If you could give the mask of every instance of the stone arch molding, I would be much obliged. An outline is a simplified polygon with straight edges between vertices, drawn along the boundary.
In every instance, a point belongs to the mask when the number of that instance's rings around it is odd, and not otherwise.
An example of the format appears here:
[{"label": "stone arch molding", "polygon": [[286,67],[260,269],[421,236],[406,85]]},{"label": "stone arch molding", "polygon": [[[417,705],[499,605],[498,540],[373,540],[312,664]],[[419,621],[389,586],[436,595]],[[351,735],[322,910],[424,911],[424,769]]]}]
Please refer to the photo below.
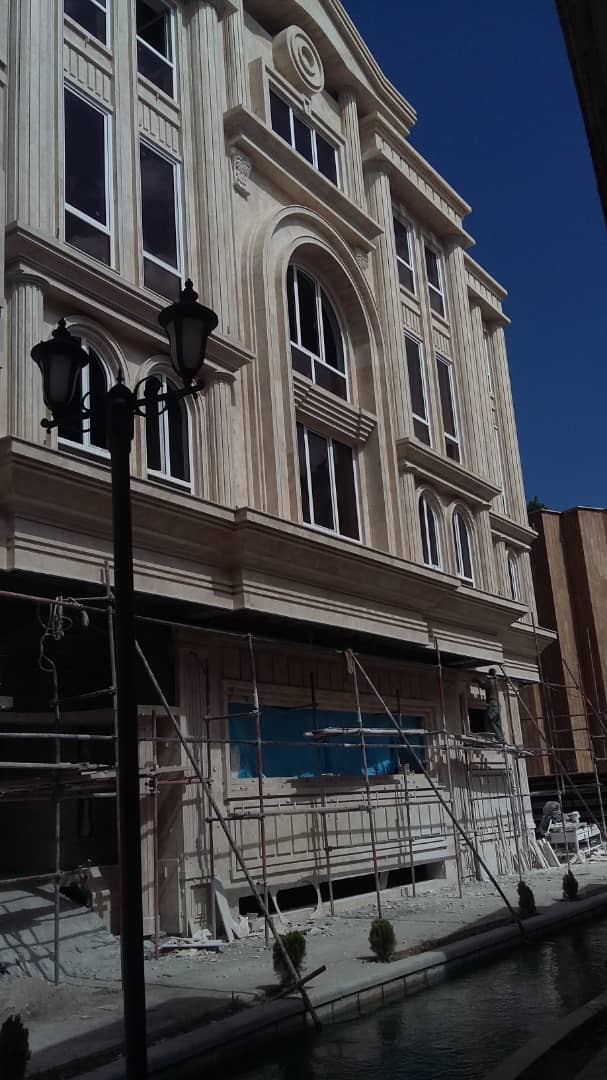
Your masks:
[{"label": "stone arch molding", "polygon": [[279,33],[273,40],[272,47],[274,64],[277,70],[281,74],[298,90],[308,96],[320,93],[324,87],[324,71],[321,57],[314,43],[301,28],[291,25]]},{"label": "stone arch molding", "polygon": [[124,352],[112,335],[105,328],[101,328],[92,320],[82,315],[66,316],[66,323],[70,333],[84,337],[95,350],[111,375],[117,379],[120,372],[128,385],[129,379],[129,369]]}]

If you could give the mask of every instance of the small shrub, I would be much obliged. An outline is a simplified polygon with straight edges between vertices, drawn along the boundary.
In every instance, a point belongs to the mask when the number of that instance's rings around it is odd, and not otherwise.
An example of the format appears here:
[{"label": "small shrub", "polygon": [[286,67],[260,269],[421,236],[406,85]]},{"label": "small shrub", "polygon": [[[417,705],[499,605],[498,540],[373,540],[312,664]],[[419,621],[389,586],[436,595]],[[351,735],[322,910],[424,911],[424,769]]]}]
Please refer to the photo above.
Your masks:
[{"label": "small shrub", "polygon": [[521,919],[525,919],[535,915],[537,913],[534,895],[532,890],[524,881],[520,881],[517,887],[519,902],[519,915]]},{"label": "small shrub", "polygon": [[389,920],[378,918],[373,921],[369,935],[369,943],[372,950],[377,959],[381,962],[386,962],[390,961],[395,950],[396,942],[393,926]]},{"label": "small shrub", "polygon": [[5,1080],[23,1080],[30,1057],[28,1031],[23,1025],[19,1014],[8,1018],[0,1029],[0,1076]]},{"label": "small shrub", "polygon": [[570,869],[569,869],[563,878],[563,899],[576,900],[578,895],[579,884],[578,881]]},{"label": "small shrub", "polygon": [[[298,976],[301,972],[306,952],[306,939],[300,931],[291,931],[279,936]],[[293,979],[292,974],[287,965],[284,955],[276,941],[273,948],[273,961],[274,971],[282,986],[287,988],[293,985]]]}]

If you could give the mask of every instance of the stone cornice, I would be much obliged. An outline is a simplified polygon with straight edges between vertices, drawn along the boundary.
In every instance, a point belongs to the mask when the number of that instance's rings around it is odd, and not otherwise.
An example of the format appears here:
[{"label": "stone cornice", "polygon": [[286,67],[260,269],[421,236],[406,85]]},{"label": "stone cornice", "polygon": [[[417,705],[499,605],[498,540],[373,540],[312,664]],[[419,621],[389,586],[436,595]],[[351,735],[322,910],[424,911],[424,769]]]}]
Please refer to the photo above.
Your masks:
[{"label": "stone cornice", "polygon": [[293,392],[297,418],[310,425],[321,434],[333,436],[353,446],[365,444],[376,425],[376,418],[369,413],[321,388],[299,373],[293,371]]},{"label": "stone cornice", "polygon": [[495,535],[518,547],[528,550],[538,534],[531,526],[514,521],[499,514],[494,511],[490,511],[490,518],[491,531]]},{"label": "stone cornice", "polygon": [[[287,193],[291,201],[307,207],[320,215],[338,231],[350,245],[369,251],[373,248],[375,239],[382,231],[376,222],[294,150],[251,112],[241,106],[229,111],[224,118],[225,135],[229,148],[235,147],[245,154],[266,179]],[[249,183],[254,182],[254,173]]]},{"label": "stone cornice", "polygon": [[[158,314],[164,304],[145,291],[127,282],[113,270],[91,260],[74,248],[69,248],[35,230],[13,223],[8,227],[6,237],[6,283],[30,280],[41,285],[47,295],[71,312],[77,304],[87,316],[98,322],[100,331],[106,326],[118,337],[128,329],[146,343],[151,353],[167,352],[166,335],[158,328]],[[229,372],[235,372],[253,360],[253,354],[240,343],[224,335],[215,333],[209,340],[208,358]]]},{"label": "stone cornice", "polygon": [[509,325],[510,320],[504,313],[502,309],[502,301],[507,295],[506,290],[465,252],[464,257],[464,264],[466,275],[466,284],[471,302],[479,305],[486,320],[504,326]]},{"label": "stone cornice", "polygon": [[501,489],[495,485],[412,438],[400,438],[396,444],[398,461],[401,468],[413,473],[422,480],[448,493],[454,498],[462,498],[468,503],[486,508],[490,506],[492,500],[500,494]]}]

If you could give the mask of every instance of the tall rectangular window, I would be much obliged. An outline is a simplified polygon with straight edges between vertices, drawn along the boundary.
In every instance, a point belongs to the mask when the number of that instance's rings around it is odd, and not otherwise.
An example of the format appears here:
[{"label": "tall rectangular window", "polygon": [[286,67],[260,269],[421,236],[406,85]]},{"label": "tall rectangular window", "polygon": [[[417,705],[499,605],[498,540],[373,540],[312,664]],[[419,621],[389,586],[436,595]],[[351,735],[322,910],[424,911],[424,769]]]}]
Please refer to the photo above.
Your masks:
[{"label": "tall rectangular window", "polygon": [[138,71],[168,95],[173,97],[175,92],[173,33],[173,14],[169,7],[161,0],[136,0],[137,56]]},{"label": "tall rectangular window", "polygon": [[429,446],[431,442],[429,418],[428,414],[425,365],[423,356],[421,343],[409,335],[405,333],[405,341],[408,375],[412,409],[414,434],[422,442]]},{"label": "tall rectangular window", "polygon": [[494,428],[496,467],[496,481],[501,489],[501,499],[504,512],[507,512],[507,503],[505,485],[504,481],[503,462],[499,429],[496,424]]},{"label": "tall rectangular window", "polygon": [[181,264],[181,247],[177,163],[153,149],[147,143],[140,141],[141,192],[141,211],[144,263],[144,282],[147,287],[168,298],[175,298],[179,293]]},{"label": "tall rectangular window", "polygon": [[110,0],[64,0],[64,13],[75,21],[86,31],[104,44],[108,44],[107,29],[107,5]]},{"label": "tall rectangular window", "polygon": [[299,116],[284,99],[270,88],[270,116],[272,129],[308,161],[316,169],[338,187],[337,153],[335,147],[310,125]]},{"label": "tall rectangular window", "polygon": [[489,333],[485,327],[483,327],[483,349],[487,378],[488,387],[491,398],[494,395],[492,369],[491,346]]},{"label": "tall rectangular window", "polygon": [[297,432],[303,519],[308,523],[354,539],[360,538],[353,454],[351,447],[320,435],[297,423]]},{"label": "tall rectangular window", "polygon": [[108,265],[112,262],[109,143],[109,116],[98,107],[66,87],[64,92],[65,138],[65,241]]},{"label": "tall rectangular window", "polygon": [[425,243],[424,249],[425,255],[426,273],[429,295],[430,305],[433,311],[441,316],[445,316],[445,305],[444,282],[442,260],[439,254]]},{"label": "tall rectangular window", "polygon": [[415,292],[415,284],[412,253],[411,246],[411,237],[409,229],[402,221],[393,216],[394,233],[396,249],[398,272],[400,284],[413,293]]},{"label": "tall rectangular window", "polygon": [[445,446],[446,455],[456,462],[460,462],[460,449],[452,365],[449,361],[437,355],[436,359]]}]

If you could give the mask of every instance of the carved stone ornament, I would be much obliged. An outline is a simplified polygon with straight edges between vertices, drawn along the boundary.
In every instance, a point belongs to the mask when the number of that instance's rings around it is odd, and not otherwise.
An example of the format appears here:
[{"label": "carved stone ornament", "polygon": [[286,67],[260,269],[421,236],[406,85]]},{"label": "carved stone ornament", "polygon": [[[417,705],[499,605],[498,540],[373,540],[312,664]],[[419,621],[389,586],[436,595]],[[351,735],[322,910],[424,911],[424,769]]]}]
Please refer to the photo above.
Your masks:
[{"label": "carved stone ornament", "polygon": [[315,45],[303,30],[293,25],[280,32],[274,39],[272,47],[274,64],[277,70],[281,74],[298,90],[309,96],[319,93],[324,87],[324,71],[321,58]]},{"label": "carved stone ornament", "polygon": [[365,272],[368,270],[369,262],[369,258],[368,253],[360,249],[355,249],[353,252],[355,260],[363,272]]},{"label": "carved stone ornament", "polygon": [[251,160],[238,149],[234,149],[231,154],[233,181],[233,186],[237,192],[246,198],[250,195],[249,188],[249,181],[252,165]]}]

